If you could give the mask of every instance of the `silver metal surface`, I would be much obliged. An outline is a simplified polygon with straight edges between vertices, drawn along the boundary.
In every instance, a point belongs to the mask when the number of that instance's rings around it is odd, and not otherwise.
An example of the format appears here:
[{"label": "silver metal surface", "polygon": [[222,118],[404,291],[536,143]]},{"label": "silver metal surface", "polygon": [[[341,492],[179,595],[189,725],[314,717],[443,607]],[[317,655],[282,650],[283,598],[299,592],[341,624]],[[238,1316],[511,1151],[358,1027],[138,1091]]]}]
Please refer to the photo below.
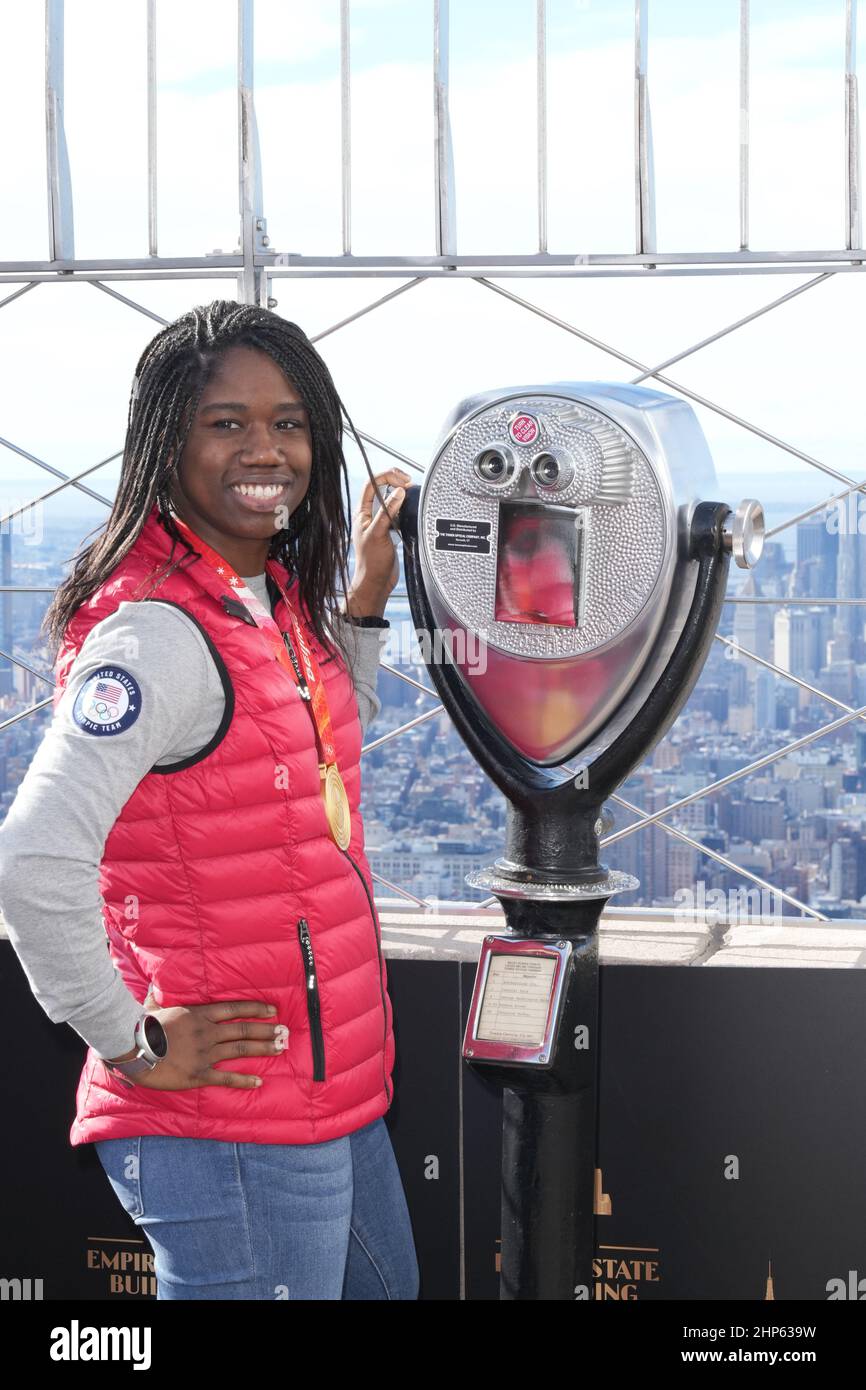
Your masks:
[{"label": "silver metal surface", "polygon": [[738,568],[748,569],[753,568],[759,560],[763,550],[765,531],[764,511],[761,503],[753,499],[743,499],[734,512],[729,513],[723,527],[722,538],[725,549],[731,553]]},{"label": "silver metal surface", "polygon": [[147,0],[147,156],[148,178],[148,248],[150,256],[158,256],[157,213],[157,192],[158,188],[157,159],[157,111],[156,88],[156,0]]},{"label": "silver metal surface", "polygon": [[[819,253],[768,259],[746,253],[751,259],[741,261],[722,255],[707,260],[698,254],[670,258],[556,257],[551,255],[530,257],[509,256],[397,257],[309,257],[260,254],[253,257],[255,268],[272,279],[385,279],[417,274],[428,280],[474,279],[482,283],[481,271],[506,279],[582,279],[609,278],[630,279],[804,274],[832,263],[832,274],[861,273],[866,269],[866,252]],[[222,256],[73,260],[61,263],[48,260],[0,261],[0,283],[72,283],[76,280],[140,280],[145,281],[227,279],[227,272],[241,272],[244,263],[240,253]]]},{"label": "silver metal surface", "polygon": [[254,62],[253,0],[238,0],[238,176],[241,229],[240,234],[241,266],[238,276],[239,298],[241,302],[266,304],[268,295],[266,278],[255,258],[268,244],[263,209],[260,153],[253,92]]},{"label": "silver metal surface", "polygon": [[546,29],[546,0],[536,0],[536,125],[538,224],[538,248],[540,253],[546,253],[547,249],[547,56]]},{"label": "silver metal surface", "polygon": [[[606,383],[560,382],[487,391],[463,400],[447,418],[419,500],[419,554],[433,620],[460,676],[498,729],[529,759],[552,766],[577,751],[613,738],[659,675],[678,638],[694,592],[697,564],[686,552],[692,508],[698,500],[717,500],[713,463],[695,415],[684,402],[648,388]],[[534,599],[546,557],[536,549],[523,561],[514,558],[512,538],[500,539],[504,502],[522,503],[521,517],[545,519],[537,533],[542,545],[555,517],[580,520],[578,594],[582,606],[571,622],[495,616],[503,584],[503,565],[526,577]],[[573,463],[573,477],[549,507],[550,490],[534,486],[528,467],[540,448],[559,448]],[[504,483],[491,487],[476,475],[474,460],[493,443],[514,453],[518,466]],[[554,566],[551,592],[563,590]],[[471,633],[478,644],[470,648],[461,638]],[[518,422],[527,442],[513,435]]]},{"label": "silver metal surface", "polygon": [[588,901],[607,897],[620,892],[633,891],[639,887],[639,880],[630,874],[618,871],[609,871],[596,880],[584,884],[530,882],[520,883],[508,875],[496,872],[496,866],[507,861],[496,861],[495,865],[472,871],[464,876],[466,884],[472,887],[489,890],[499,898],[504,897],[521,900],[574,901]]},{"label": "silver metal surface", "polygon": [[341,108],[341,187],[342,243],[343,254],[347,256],[351,253],[351,192],[352,176],[351,153],[351,73],[350,50],[350,13],[349,0],[340,0],[340,70]]},{"label": "silver metal surface", "polygon": [[45,96],[46,154],[48,189],[49,254],[52,262],[68,263],[74,260],[74,230],[72,190],[64,120],[64,0],[46,0],[45,13]]},{"label": "silver metal surface", "polygon": [[653,151],[648,80],[648,0],[635,0],[634,77],[635,143],[635,199],[636,251],[640,254],[654,253],[656,245],[655,203]]},{"label": "silver metal surface", "polygon": [[450,257],[457,252],[455,189],[449,95],[450,88],[449,19],[449,0],[434,0],[434,38],[433,49],[434,113],[435,213],[434,243],[437,256]]},{"label": "silver metal surface", "polygon": [[[545,1066],[550,1064],[562,1009],[569,962],[574,948],[572,942],[539,937],[527,938],[486,935],[481,945],[477,972],[462,1047],[462,1056],[492,1062]],[[542,1038],[536,1043],[496,1040],[478,1035],[493,960],[502,957],[540,957],[554,963],[554,972],[550,983]]]},{"label": "silver metal surface", "polygon": [[749,0],[740,0],[739,27],[739,216],[741,250],[747,250],[749,245],[750,113],[750,27]]},{"label": "silver metal surface", "polygon": [[862,227],[860,181],[860,138],[858,82],[856,69],[857,35],[857,0],[846,0],[845,77],[845,224],[846,244],[847,248],[860,248],[862,244]]}]

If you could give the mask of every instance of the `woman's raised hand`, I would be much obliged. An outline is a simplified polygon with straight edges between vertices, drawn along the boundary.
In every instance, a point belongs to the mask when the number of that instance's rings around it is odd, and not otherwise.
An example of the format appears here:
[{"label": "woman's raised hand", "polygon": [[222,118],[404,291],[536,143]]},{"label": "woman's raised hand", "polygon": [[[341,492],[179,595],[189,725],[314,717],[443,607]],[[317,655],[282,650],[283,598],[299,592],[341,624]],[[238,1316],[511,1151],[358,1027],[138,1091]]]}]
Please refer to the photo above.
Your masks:
[{"label": "woman's raised hand", "polygon": [[255,1075],[216,1069],[215,1062],[241,1057],[278,1055],[288,1045],[288,1028],[284,1025],[250,1021],[276,1014],[276,1009],[262,1001],[243,1000],[164,1008],[146,1007],[145,1011],[157,1017],[168,1037],[168,1053],[152,1069],[134,1079],[134,1084],[157,1090],[185,1090],[211,1085],[251,1088],[260,1085],[260,1078]]},{"label": "woman's raised hand", "polygon": [[373,518],[373,506],[376,494],[371,480],[367,481],[353,519],[352,533],[355,561],[354,574],[347,598],[346,611],[351,616],[382,616],[389,595],[399,579],[399,562],[396,549],[390,533],[391,525],[403,502],[406,488],[411,481],[410,475],[401,469],[393,468],[374,477],[381,491],[391,484],[396,490]]}]

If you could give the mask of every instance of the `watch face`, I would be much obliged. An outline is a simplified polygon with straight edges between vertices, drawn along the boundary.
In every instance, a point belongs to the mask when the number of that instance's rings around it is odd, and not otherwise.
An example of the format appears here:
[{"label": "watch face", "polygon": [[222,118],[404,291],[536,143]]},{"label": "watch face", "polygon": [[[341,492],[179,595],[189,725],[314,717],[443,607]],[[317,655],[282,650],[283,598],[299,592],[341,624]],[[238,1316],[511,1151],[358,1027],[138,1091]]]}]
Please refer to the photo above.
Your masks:
[{"label": "watch face", "polygon": [[144,1031],[147,1044],[157,1056],[162,1057],[166,1055],[168,1043],[167,1037],[161,1023],[150,1014],[144,1020]]}]

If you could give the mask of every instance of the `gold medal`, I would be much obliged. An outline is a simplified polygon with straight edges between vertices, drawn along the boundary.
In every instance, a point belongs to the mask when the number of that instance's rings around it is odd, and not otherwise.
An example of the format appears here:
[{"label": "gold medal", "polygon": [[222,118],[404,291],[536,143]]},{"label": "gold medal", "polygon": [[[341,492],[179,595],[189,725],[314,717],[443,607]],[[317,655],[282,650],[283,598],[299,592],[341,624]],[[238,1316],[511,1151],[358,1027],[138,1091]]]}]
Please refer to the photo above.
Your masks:
[{"label": "gold medal", "polygon": [[325,811],[332,837],[341,850],[347,849],[351,838],[351,824],[350,807],[347,793],[336,763],[326,764],[319,764],[322,777],[322,791]]}]

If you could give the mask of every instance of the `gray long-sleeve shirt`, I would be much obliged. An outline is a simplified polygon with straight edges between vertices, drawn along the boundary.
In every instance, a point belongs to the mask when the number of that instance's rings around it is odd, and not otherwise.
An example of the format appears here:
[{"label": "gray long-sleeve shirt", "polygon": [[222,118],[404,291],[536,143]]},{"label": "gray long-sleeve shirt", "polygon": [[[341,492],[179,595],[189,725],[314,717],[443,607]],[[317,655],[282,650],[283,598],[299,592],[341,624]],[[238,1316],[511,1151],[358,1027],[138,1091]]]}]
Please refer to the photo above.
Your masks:
[{"label": "gray long-sleeve shirt", "polygon": [[[125,985],[109,954],[98,885],[99,869],[106,838],[122,808],[152,765],[176,762],[201,750],[218,728],[226,704],[220,676],[199,628],[183,611],[162,603],[124,603],[90,630],[73,663],[63,695],[0,830],[0,898],[8,933],[37,1001],[54,1023],[67,1022],[103,1058],[128,1053],[141,1006]],[[119,668],[134,680],[140,693],[138,710],[119,732],[99,737],[74,720],[73,709],[81,688],[100,667]],[[375,718],[382,706],[376,693],[377,669],[387,629],[363,629],[344,622],[351,675],[355,686],[362,729]],[[270,612],[265,573],[244,579]]]}]

